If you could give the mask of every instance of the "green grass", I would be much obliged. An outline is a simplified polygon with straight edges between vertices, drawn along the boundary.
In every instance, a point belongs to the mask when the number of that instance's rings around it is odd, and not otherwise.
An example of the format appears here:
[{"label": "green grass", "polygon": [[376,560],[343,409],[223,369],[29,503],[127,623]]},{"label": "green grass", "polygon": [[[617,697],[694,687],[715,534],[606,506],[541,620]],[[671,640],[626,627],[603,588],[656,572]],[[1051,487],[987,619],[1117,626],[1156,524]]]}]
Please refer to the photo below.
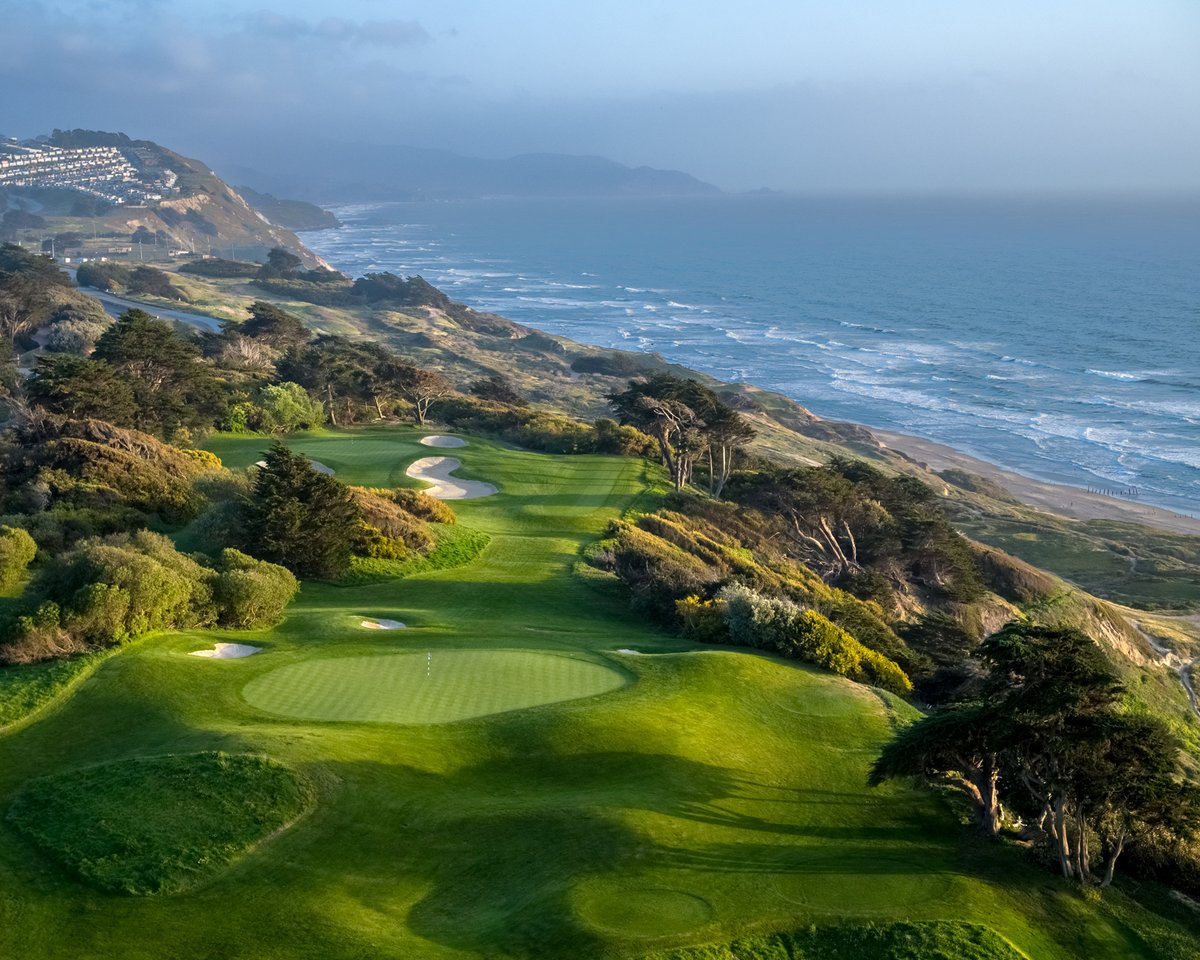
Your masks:
[{"label": "green grass", "polygon": [[1024,954],[983,925],[946,921],[933,921],[924,923],[850,924],[835,926],[813,926],[806,930],[739,940],[727,946],[722,945],[683,950],[664,955],[654,960],[1024,960]]},{"label": "green grass", "polygon": [[[121,897],[95,890],[8,825],[0,828],[0,957],[159,960],[167,952],[229,960],[510,957],[534,960],[631,958],[779,930],[842,929],[946,921],[986,926],[1036,960],[1153,958],[1172,937],[1196,944],[1176,919],[1154,915],[1119,888],[1095,905],[1025,859],[1022,851],[975,837],[937,794],[903,785],[864,786],[870,761],[908,709],[847,681],[749,651],[693,647],[634,616],[622,591],[572,574],[582,547],[629,507],[654,508],[643,463],[606,456],[538,456],[476,438],[460,452],[464,475],[498,484],[498,495],[456,504],[461,529],[488,536],[487,545],[460,565],[341,585],[305,583],[285,622],[272,630],[195,632],[151,637],[107,660],[64,704],[0,739],[0,809],[6,809],[31,780],[139,757],[219,751],[270,756],[318,786],[314,812],[185,895],[149,898]],[[440,660],[469,651],[565,658],[621,673],[629,682],[606,693],[443,723],[404,724],[302,719],[259,709],[242,694],[291,668],[362,658],[396,664],[429,649]],[[297,445],[353,483],[398,484],[411,460],[430,454],[412,429],[306,434]],[[255,657],[218,663],[185,655],[225,639],[263,647]],[[211,444],[228,463],[251,463],[262,455],[263,439],[219,437]],[[363,617],[399,619],[406,630],[364,631]],[[142,808],[133,806],[117,826],[127,830]]]},{"label": "green grass", "polygon": [[0,668],[0,731],[25,719],[64,696],[79,683],[107,656],[108,652],[99,652],[56,661]]},{"label": "green grass", "polygon": [[569,656],[524,651],[460,650],[437,653],[418,651],[402,654],[315,659],[285,666],[257,677],[242,690],[247,703],[271,713],[314,720],[423,724],[444,723],[597,695],[625,685],[625,675],[601,664]]},{"label": "green grass", "polygon": [[258,842],[300,816],[311,800],[310,789],[285,768],[263,757],[199,754],[120,761],[34,780],[17,793],[7,817],[11,823],[70,870],[103,890],[142,895],[181,891],[196,884]]},{"label": "green grass", "polygon": [[484,532],[456,525],[431,524],[435,540],[434,549],[425,555],[413,555],[401,560],[391,560],[376,558],[353,557],[350,570],[338,581],[342,585],[363,584],[398,579],[418,573],[449,569],[465,565],[476,559],[490,541],[490,536]]}]

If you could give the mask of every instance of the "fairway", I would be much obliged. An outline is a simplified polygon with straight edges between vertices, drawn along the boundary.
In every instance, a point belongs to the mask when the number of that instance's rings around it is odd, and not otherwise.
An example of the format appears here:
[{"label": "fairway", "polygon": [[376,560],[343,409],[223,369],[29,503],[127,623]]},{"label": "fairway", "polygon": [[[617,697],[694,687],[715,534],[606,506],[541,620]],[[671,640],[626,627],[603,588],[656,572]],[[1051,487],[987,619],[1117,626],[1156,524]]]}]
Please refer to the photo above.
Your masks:
[{"label": "fairway", "polygon": [[[28,960],[160,960],[166,955],[227,960],[560,960],[635,960],[673,948],[728,942],[749,932],[849,930],[839,942],[876,944],[870,951],[804,952],[821,958],[943,957],[1012,960],[988,928],[1033,960],[1192,960],[1196,951],[1168,952],[1146,938],[1147,914],[1115,888],[1098,908],[1012,849],[966,832],[941,795],[899,783],[867,788],[869,764],[911,707],[848,680],[752,651],[697,645],[657,629],[611,579],[577,572],[582,551],[617,517],[658,508],[663,477],[658,467],[616,456],[537,454],[471,434],[455,477],[496,484],[495,495],[455,502],[454,537],[484,536],[486,547],[401,577],[305,583],[282,623],[266,631],[204,630],[155,634],[121,648],[59,704],[0,737],[0,957]],[[221,834],[224,803],[243,813],[250,786],[195,793],[204,809],[177,831],[170,821],[192,809],[160,798],[190,781],[150,783],[123,775],[151,758],[193,758],[217,753],[262,758],[269,771],[294,771],[299,808]],[[288,445],[336,470],[339,481],[370,486],[415,486],[405,470],[431,452],[423,430],[382,426],[288,437]],[[254,464],[269,444],[265,437],[218,435],[206,445],[233,467]],[[253,657],[220,661],[188,655],[223,644],[261,647]],[[109,877],[135,877],[137,897],[80,875],[93,862]],[[95,822],[112,842],[81,852],[74,827]],[[933,938],[907,928],[887,934],[894,922],[955,921]],[[897,954],[888,946],[910,936],[952,948]],[[25,792],[32,782],[53,786],[53,818],[37,818],[43,795]],[[269,778],[260,785],[264,801],[289,797]],[[992,946],[976,949],[966,942],[982,930]],[[158,887],[137,879],[148,862]],[[729,956],[707,947],[695,957]]]},{"label": "fairway", "polygon": [[250,681],[242,692],[247,702],[263,711],[310,720],[373,722],[401,724],[439,724],[597,695],[625,686],[626,676],[614,669],[576,657],[520,651],[442,650],[429,657],[426,652],[310,660],[279,668]]}]

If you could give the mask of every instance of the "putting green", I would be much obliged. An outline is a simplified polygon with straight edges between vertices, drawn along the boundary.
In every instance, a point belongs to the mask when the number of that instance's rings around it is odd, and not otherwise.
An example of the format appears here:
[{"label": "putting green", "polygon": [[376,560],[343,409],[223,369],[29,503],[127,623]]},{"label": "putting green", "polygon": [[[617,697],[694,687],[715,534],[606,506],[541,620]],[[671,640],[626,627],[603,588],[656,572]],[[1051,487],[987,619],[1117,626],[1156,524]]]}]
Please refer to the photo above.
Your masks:
[{"label": "putting green", "polygon": [[537,652],[467,650],[434,652],[430,660],[425,652],[316,659],[281,667],[252,680],[243,688],[243,696],[249,704],[271,713],[303,719],[406,724],[438,724],[597,695],[624,686],[628,679],[616,670],[585,659]]}]

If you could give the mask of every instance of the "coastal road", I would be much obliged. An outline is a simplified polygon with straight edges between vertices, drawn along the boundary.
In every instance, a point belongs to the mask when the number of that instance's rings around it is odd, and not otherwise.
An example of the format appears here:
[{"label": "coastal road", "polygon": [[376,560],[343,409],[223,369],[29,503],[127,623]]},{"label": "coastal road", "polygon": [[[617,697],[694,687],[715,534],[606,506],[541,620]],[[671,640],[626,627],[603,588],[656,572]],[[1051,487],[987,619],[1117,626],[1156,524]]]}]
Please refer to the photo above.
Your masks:
[{"label": "coastal road", "polygon": [[[222,320],[213,317],[170,309],[166,309],[159,305],[120,297],[89,287],[80,287],[81,290],[101,301],[106,311],[115,318],[128,309],[139,309],[163,319],[176,320],[209,331],[219,331]],[[68,271],[74,281],[76,272]]]}]

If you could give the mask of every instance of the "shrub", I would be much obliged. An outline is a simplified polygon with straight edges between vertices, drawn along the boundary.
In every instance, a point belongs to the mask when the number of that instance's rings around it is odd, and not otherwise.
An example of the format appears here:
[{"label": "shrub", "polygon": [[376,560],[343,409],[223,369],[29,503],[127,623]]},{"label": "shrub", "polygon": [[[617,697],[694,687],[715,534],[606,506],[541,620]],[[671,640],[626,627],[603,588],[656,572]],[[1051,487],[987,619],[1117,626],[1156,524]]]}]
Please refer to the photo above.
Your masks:
[{"label": "shrub", "polygon": [[675,614],[675,602],[688,596],[704,594],[720,580],[721,574],[684,550],[623,522],[613,524],[611,534],[616,540],[613,550],[614,573],[632,590],[634,605],[659,621],[673,621]]},{"label": "shrub", "polygon": [[48,350],[58,352],[84,354],[88,352],[103,333],[112,325],[112,321],[98,301],[90,297],[80,296],[59,306],[50,317],[50,324],[47,331],[46,344]]},{"label": "shrub", "polygon": [[784,599],[766,598],[743,586],[730,584],[720,592],[719,599],[723,601],[729,636],[734,643],[773,651],[791,658],[804,660],[856,681],[868,683],[901,695],[911,692],[912,685],[904,671],[894,662],[858,642],[854,637],[819,613]]},{"label": "shrub", "polygon": [[110,262],[88,263],[80,265],[76,274],[77,281],[80,286],[89,287],[109,292],[120,291],[126,288],[130,277],[131,271],[126,265]]},{"label": "shrub", "polygon": [[0,590],[7,590],[20,581],[36,554],[37,548],[35,540],[26,530],[7,526],[0,526]]},{"label": "shrub", "polygon": [[41,648],[61,630],[84,647],[110,646],[154,629],[188,627],[212,622],[214,614],[211,586],[212,571],[178,552],[166,537],[145,530],[87,541],[57,557],[40,570],[29,587],[30,602],[36,605],[34,614],[21,618],[2,655],[11,662],[28,662],[31,648]]},{"label": "shrub", "polygon": [[680,620],[683,634],[690,639],[705,643],[721,643],[728,642],[730,633],[725,616],[725,602],[719,599],[703,600],[693,595],[676,602],[676,610]]},{"label": "shrub", "polygon": [[[433,548],[433,538],[423,522],[405,510],[385,494],[359,487],[351,487],[350,492],[366,525],[378,535],[388,540],[399,541],[406,550],[402,550],[401,556],[409,549],[419,552],[427,552]],[[378,543],[376,549],[387,550],[383,543]],[[370,556],[385,556],[380,553],[366,553]]]},{"label": "shrub", "polygon": [[235,549],[230,548],[223,551],[219,571],[213,583],[213,593],[218,612],[218,621],[222,626],[245,628],[268,626],[276,623],[282,618],[284,611],[299,590],[299,585],[293,574],[284,567],[255,559]]},{"label": "shrub", "polygon": [[284,433],[319,426],[325,422],[325,411],[321,402],[312,398],[298,383],[286,382],[276,385],[270,385],[263,388],[259,401],[260,423],[256,429],[273,433]]},{"label": "shrub", "polygon": [[[399,507],[413,516],[425,521],[446,524],[453,524],[457,522],[457,518],[450,506],[422,491],[409,488],[397,488],[386,493]],[[373,493],[380,494],[380,490],[372,490]]]}]

